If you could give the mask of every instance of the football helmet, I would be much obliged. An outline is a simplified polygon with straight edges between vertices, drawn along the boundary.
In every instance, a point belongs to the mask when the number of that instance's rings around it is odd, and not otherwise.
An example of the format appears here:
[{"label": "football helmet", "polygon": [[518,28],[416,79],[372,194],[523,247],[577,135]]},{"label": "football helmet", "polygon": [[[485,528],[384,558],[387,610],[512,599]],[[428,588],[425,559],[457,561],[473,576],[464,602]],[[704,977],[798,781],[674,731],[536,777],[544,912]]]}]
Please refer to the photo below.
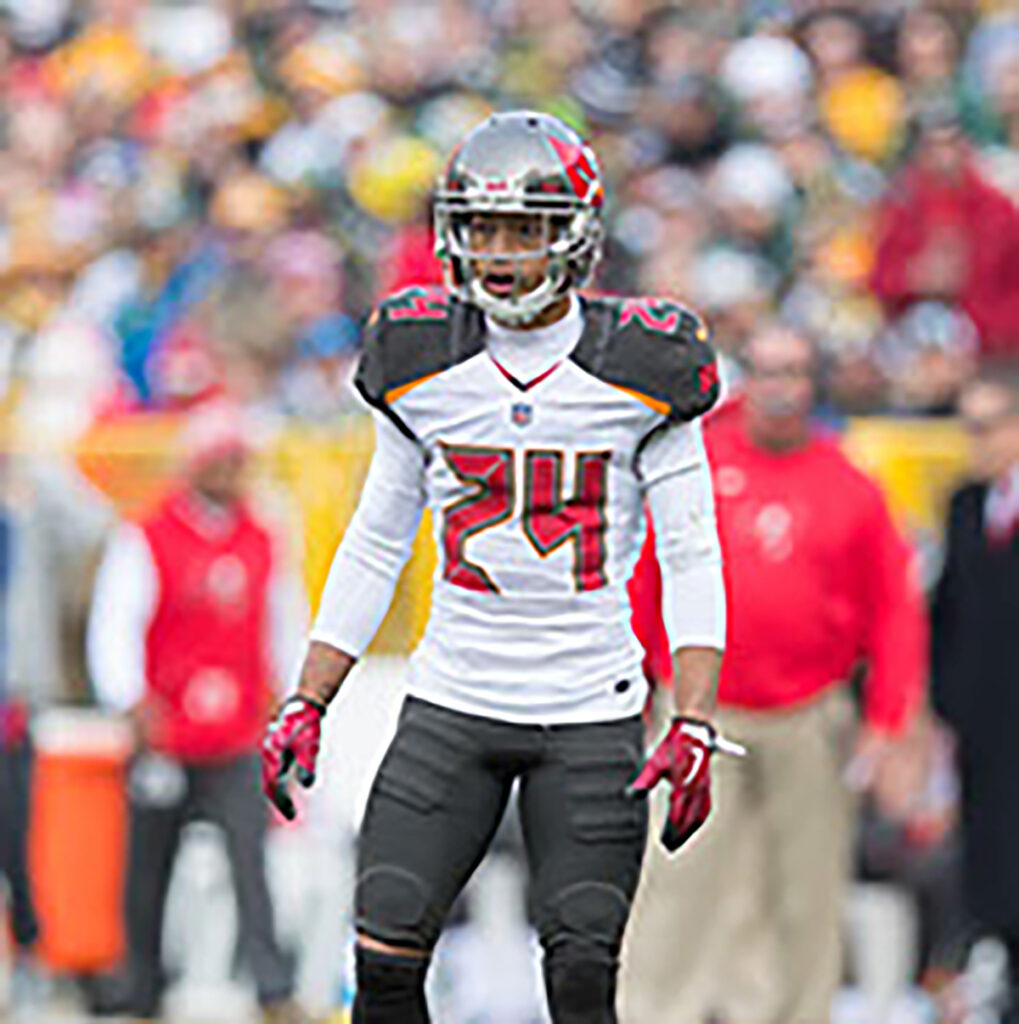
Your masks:
[{"label": "football helmet", "polygon": [[[605,191],[594,152],[575,132],[553,116],[528,110],[492,115],[472,131],[454,151],[439,182],[434,203],[436,255],[445,262],[449,287],[462,299],[475,304],[502,322],[527,323],[570,289],[586,283],[601,253],[603,235],[602,212]],[[473,217],[494,213],[540,215],[543,219],[542,242],[533,250],[498,257],[516,262],[515,285],[506,295],[496,295],[486,289],[474,262],[496,256],[472,247],[469,228]],[[523,291],[520,263],[539,257],[549,260],[542,282],[528,291]]]}]

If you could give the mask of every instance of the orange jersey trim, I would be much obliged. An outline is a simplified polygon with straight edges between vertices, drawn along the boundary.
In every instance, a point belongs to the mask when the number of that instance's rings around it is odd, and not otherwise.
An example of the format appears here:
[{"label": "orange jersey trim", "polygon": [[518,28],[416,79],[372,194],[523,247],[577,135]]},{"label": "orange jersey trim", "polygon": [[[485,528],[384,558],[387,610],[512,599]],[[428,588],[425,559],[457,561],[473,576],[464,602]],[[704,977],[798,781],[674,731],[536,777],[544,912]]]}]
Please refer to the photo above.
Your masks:
[{"label": "orange jersey trim", "polygon": [[430,374],[406,384],[397,387],[390,390],[385,393],[384,398],[387,403],[392,402],[397,400],[421,384],[439,375],[443,371],[439,371]]},{"label": "orange jersey trim", "polygon": [[670,412],[671,408],[669,404],[653,398],[640,392],[631,389],[619,384],[612,383],[612,386],[628,394],[660,414],[667,416]]}]

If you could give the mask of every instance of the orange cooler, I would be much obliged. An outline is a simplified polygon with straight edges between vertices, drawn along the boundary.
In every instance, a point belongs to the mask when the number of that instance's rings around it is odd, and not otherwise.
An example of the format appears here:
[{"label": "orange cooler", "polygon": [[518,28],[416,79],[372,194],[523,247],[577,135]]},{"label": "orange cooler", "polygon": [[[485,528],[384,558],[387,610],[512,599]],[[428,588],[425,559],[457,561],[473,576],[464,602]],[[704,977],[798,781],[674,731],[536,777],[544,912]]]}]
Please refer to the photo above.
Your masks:
[{"label": "orange cooler", "polygon": [[34,723],[33,734],[37,755],[33,783],[29,853],[34,895],[41,928],[40,956],[54,970],[81,973],[99,972],[115,966],[123,952],[122,897],[127,841],[126,767],[132,744],[131,731],[124,722],[89,709],[55,709],[41,714]]}]

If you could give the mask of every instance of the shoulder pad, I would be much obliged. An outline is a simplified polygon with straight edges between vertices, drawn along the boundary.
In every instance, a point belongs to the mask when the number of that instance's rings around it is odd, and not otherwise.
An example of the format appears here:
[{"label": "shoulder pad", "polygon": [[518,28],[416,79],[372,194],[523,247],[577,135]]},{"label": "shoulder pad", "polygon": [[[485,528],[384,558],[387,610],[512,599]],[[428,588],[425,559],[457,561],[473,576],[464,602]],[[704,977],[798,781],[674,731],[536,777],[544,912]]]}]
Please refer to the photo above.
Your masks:
[{"label": "shoulder pad", "polygon": [[440,287],[411,287],[382,300],[371,315],[364,333],[362,353],[354,383],[367,402],[376,407],[385,408],[424,381],[479,352],[482,342],[478,313],[473,308],[455,300]]},{"label": "shoulder pad", "polygon": [[587,371],[613,385],[628,391],[673,422],[689,421],[706,413],[717,401],[720,389],[716,359],[705,322],[689,309],[668,299],[639,298],[635,299],[601,299],[586,302],[585,314],[590,322],[573,358]]}]

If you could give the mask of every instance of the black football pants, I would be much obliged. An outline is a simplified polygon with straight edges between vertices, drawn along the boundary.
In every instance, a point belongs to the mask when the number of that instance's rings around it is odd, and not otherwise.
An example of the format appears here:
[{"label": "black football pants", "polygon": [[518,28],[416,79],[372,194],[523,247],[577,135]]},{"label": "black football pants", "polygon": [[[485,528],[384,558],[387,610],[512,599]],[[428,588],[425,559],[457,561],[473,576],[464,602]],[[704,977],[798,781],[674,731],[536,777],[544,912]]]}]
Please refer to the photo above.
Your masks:
[{"label": "black football pants", "polygon": [[[643,727],[639,716],[612,722],[554,726],[519,725],[456,712],[412,697],[405,702],[395,736],[380,767],[368,802],[359,843],[356,913],[359,932],[392,946],[431,952],[450,907],[485,854],[505,810],[513,782],[519,780],[518,806],[531,878],[531,912],[544,952],[546,990],[554,1024],[615,1024],[615,974],[621,940],[639,877],[647,829],[646,802],[629,800],[624,791],[639,769],[643,754]],[[409,961],[360,957],[355,1024],[413,1024],[428,1020],[421,990],[425,972]]]}]

